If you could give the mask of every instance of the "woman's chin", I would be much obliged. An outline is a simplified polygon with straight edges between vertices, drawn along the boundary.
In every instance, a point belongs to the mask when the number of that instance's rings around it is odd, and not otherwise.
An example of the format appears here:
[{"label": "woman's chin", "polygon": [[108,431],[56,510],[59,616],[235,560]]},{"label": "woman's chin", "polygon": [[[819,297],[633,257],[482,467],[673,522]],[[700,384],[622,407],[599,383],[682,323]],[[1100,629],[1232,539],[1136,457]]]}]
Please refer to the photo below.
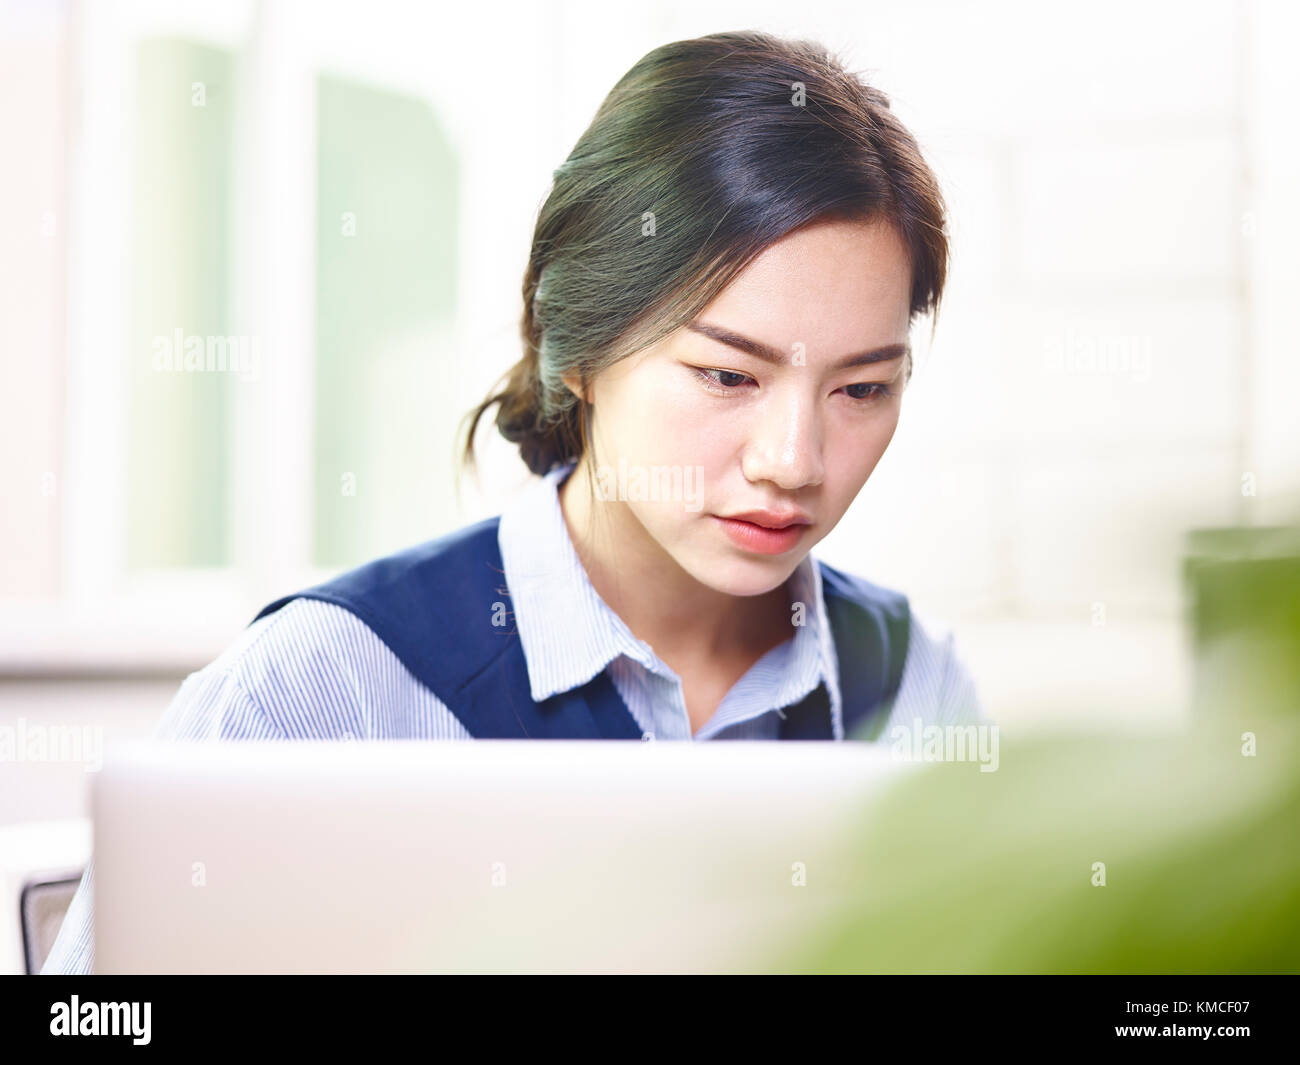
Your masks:
[{"label": "woman's chin", "polygon": [[801,561],[802,556],[755,556],[751,558],[719,558],[715,555],[683,566],[696,580],[720,593],[738,597],[749,597],[767,594],[783,584]]}]

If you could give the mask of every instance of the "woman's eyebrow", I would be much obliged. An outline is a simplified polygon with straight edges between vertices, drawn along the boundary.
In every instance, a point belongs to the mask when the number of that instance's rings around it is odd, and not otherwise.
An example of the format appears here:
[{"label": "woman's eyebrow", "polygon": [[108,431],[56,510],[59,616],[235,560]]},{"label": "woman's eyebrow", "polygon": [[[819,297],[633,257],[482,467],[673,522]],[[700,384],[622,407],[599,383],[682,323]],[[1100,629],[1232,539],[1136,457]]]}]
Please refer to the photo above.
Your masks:
[{"label": "woman's eyebrow", "polygon": [[[714,324],[697,320],[689,323],[686,328],[773,364],[783,365],[791,361],[789,356],[777,349]],[[847,356],[830,368],[838,369],[889,361],[903,357],[910,353],[910,345],[902,343],[898,343]]]}]

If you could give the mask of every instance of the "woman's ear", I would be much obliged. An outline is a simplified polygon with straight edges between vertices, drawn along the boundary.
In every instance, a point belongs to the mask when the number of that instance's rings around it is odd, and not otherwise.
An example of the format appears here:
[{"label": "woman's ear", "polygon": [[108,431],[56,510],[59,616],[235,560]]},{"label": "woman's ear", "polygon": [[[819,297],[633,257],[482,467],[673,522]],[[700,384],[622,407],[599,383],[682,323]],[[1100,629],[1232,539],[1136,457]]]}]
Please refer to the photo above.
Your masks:
[{"label": "woman's ear", "polygon": [[576,373],[571,372],[562,376],[562,381],[580,402],[586,400],[581,380]]}]

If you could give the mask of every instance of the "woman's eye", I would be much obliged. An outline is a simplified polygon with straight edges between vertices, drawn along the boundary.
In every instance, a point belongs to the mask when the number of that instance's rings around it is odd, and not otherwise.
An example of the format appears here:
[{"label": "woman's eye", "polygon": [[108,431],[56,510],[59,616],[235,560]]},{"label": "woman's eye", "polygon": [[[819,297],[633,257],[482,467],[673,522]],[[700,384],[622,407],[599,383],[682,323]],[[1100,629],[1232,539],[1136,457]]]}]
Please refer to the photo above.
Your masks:
[{"label": "woman's eye", "polygon": [[[751,378],[744,374],[729,370],[694,367],[695,371],[714,392],[726,391],[735,392],[748,382],[753,383]],[[869,382],[846,386],[845,391],[853,400],[864,405],[878,399],[884,399],[893,395],[893,391],[888,384],[880,382]]]},{"label": "woman's eye", "polygon": [[740,385],[749,380],[746,375],[736,372],[718,369],[696,368],[697,372],[703,376],[708,383],[724,390],[735,391]]},{"label": "woman's eye", "polygon": [[[892,395],[892,391],[887,384],[876,382],[862,383],[846,386],[851,398],[861,401],[867,401],[877,398],[886,398]],[[855,389],[860,390],[868,390],[863,392],[854,392]]]}]

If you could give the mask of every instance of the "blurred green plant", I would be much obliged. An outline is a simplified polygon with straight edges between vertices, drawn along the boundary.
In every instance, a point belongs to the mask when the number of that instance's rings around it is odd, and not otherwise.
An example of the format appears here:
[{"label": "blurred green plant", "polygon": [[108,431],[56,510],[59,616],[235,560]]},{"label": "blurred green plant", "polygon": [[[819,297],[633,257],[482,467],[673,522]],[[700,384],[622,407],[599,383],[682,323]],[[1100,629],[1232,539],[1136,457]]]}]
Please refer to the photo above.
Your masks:
[{"label": "blurred green plant", "polygon": [[1020,741],[1002,736],[999,771],[981,774],[975,762],[934,763],[905,779],[855,825],[842,844],[843,861],[806,890],[826,891],[829,904],[815,923],[775,950],[765,969],[786,972],[1189,974],[1300,972],[1300,583],[1300,536],[1242,530],[1233,535],[1193,534],[1187,566],[1197,670],[1196,709],[1185,729],[1170,735],[1040,734]]}]

